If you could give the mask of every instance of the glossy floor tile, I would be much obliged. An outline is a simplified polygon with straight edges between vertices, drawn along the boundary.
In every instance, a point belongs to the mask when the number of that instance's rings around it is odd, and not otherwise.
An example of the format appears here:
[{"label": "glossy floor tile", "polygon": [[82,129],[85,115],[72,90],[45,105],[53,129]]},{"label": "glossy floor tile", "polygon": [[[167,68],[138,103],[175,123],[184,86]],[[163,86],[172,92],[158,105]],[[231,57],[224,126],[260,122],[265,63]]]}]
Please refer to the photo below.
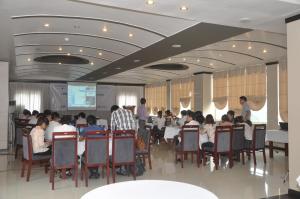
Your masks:
[{"label": "glossy floor tile", "polygon": [[[214,193],[221,199],[249,199],[266,198],[278,195],[286,194],[288,190],[288,182],[284,183],[283,179],[287,172],[288,168],[288,158],[281,152],[274,154],[274,159],[267,159],[267,164],[264,166],[262,155],[258,153],[257,158],[257,165],[255,168],[252,161],[246,161],[246,165],[236,162],[232,169],[228,168],[227,160],[223,159],[221,168],[216,171],[213,164],[209,162],[206,166],[201,165],[199,169],[194,161],[192,165],[190,156],[184,163],[184,168],[174,162],[174,150],[170,145],[163,144],[159,145],[155,145],[152,149],[153,170],[147,169],[143,176],[137,177],[137,180],[146,179],[154,179],[178,181],[193,184],[205,188]],[[106,179],[89,180],[89,188],[85,187],[83,182],[79,180],[79,187],[75,188],[73,181],[71,179],[63,180],[56,178],[55,183],[56,188],[53,192],[50,187],[48,176],[44,173],[43,168],[36,166],[33,169],[30,182],[26,182],[24,178],[20,178],[20,172],[21,164],[20,160],[14,160],[13,154],[8,155],[0,155],[0,199],[46,199],[59,198],[68,199],[79,198],[88,191],[100,186],[105,185]],[[124,176],[117,176],[117,181],[123,181],[132,180],[132,177]],[[156,190],[149,190],[149,195],[150,193]]]}]

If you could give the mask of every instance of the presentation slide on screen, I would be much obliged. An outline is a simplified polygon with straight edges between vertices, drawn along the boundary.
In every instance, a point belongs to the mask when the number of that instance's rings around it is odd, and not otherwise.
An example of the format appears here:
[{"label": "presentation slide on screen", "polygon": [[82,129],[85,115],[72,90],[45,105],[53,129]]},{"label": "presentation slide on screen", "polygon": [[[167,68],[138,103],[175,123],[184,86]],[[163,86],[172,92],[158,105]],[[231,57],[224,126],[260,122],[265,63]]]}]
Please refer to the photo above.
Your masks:
[{"label": "presentation slide on screen", "polygon": [[68,83],[68,109],[71,110],[96,110],[96,84],[94,83]]}]

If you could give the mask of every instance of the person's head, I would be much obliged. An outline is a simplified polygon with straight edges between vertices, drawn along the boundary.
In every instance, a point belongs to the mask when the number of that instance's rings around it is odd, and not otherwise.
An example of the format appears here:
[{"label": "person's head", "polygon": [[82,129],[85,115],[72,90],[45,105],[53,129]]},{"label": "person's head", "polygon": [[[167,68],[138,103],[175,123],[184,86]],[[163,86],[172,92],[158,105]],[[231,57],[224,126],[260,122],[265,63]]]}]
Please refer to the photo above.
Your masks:
[{"label": "person's head", "polygon": [[42,113],[40,113],[37,115],[37,119],[43,117],[44,117],[46,116]]},{"label": "person's head", "polygon": [[246,101],[247,103],[247,97],[245,96],[241,96],[240,99],[240,104],[243,105]]},{"label": "person's head", "polygon": [[63,126],[64,124],[68,125],[72,122],[71,121],[70,117],[62,117],[60,121],[60,122]]},{"label": "person's head", "polygon": [[94,115],[90,115],[87,117],[87,121],[88,125],[92,126],[90,125],[96,125],[97,121],[96,117]]},{"label": "person's head", "polygon": [[111,108],[111,113],[119,109],[119,106],[117,105],[113,105]]},{"label": "person's head", "polygon": [[51,116],[52,111],[48,109],[47,109],[43,111],[45,112],[44,113],[45,117]]},{"label": "person's head", "polygon": [[171,111],[170,110],[166,110],[165,112],[165,116],[171,116]]},{"label": "person's head", "polygon": [[210,114],[208,114],[205,119],[205,124],[215,124],[215,122],[213,116]]},{"label": "person's head", "polygon": [[234,121],[235,113],[233,110],[229,110],[227,113],[227,115],[230,121],[233,122]]},{"label": "person's head", "polygon": [[146,99],[145,98],[141,98],[140,101],[140,103],[143,104],[141,105],[146,104]]},{"label": "person's head", "polygon": [[26,116],[31,116],[31,112],[27,109],[24,109],[23,111],[23,115]]},{"label": "person's head", "polygon": [[187,117],[186,121],[189,122],[193,120],[195,120],[195,113],[193,111],[189,110],[187,112]]},{"label": "person's head", "polygon": [[45,130],[48,126],[49,124],[49,119],[48,121],[47,117],[41,117],[39,118],[38,119],[36,125],[37,126],[38,126]]},{"label": "person's head", "polygon": [[229,118],[227,114],[224,114],[221,118],[221,119],[223,123],[226,122],[230,122]]},{"label": "person's head", "polygon": [[53,112],[52,111],[51,116],[52,121],[59,121],[60,120],[60,116],[57,112]]},{"label": "person's head", "polygon": [[81,112],[78,114],[79,118],[85,118],[86,116],[87,115],[83,112]]},{"label": "person's head", "polygon": [[32,112],[32,116],[38,117],[36,116],[40,113],[36,110],[33,110]]},{"label": "person's head", "polygon": [[204,124],[202,123],[206,120],[205,119],[202,112],[200,111],[196,111],[195,114],[195,120],[199,122],[200,124]]},{"label": "person's head", "polygon": [[252,126],[252,122],[250,120],[246,120],[245,123],[246,123],[251,127]]},{"label": "person's head", "polygon": [[159,118],[160,117],[161,119],[162,115],[162,111],[158,111],[157,113]]},{"label": "person's head", "polygon": [[235,119],[235,123],[244,123],[244,121],[243,116],[237,116]]},{"label": "person's head", "polygon": [[187,111],[186,110],[182,110],[181,113],[182,118],[183,117],[187,115]]}]

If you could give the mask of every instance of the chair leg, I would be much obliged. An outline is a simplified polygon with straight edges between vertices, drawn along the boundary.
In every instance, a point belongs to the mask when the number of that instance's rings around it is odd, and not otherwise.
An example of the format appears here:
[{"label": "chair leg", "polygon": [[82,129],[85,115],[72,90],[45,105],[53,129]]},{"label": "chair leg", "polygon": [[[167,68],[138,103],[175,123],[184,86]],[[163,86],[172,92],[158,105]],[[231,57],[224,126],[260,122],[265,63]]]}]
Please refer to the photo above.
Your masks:
[{"label": "chair leg", "polygon": [[109,162],[106,166],[106,174],[107,180],[107,184],[109,184],[109,173],[110,175]]},{"label": "chair leg", "polygon": [[75,175],[75,186],[78,187],[78,165],[75,165],[75,169],[74,167],[75,172],[74,177]]},{"label": "chair leg", "polygon": [[182,151],[181,156],[181,168],[183,168],[184,154]]},{"label": "chair leg", "polygon": [[198,169],[200,166],[200,151],[198,150],[196,154],[197,157],[196,157]]},{"label": "chair leg", "polygon": [[[102,177],[104,180],[104,171],[105,167],[103,165],[101,169],[102,169]],[[99,167],[99,169],[100,169],[100,168]]]},{"label": "chair leg", "polygon": [[18,156],[19,146],[19,145],[16,145],[15,154],[15,158],[16,160]]},{"label": "chair leg", "polygon": [[255,149],[254,151],[253,149],[253,155],[254,165],[256,165],[257,164],[256,159]]},{"label": "chair leg", "polygon": [[192,151],[191,155],[192,163],[194,162],[194,153]]},{"label": "chair leg", "polygon": [[27,180],[27,183],[30,179],[31,171],[32,166],[32,162],[29,161],[28,163],[27,176],[26,182]]},{"label": "chair leg", "polygon": [[52,186],[52,190],[54,190],[54,173],[55,171],[53,167],[51,170],[51,180]]},{"label": "chair leg", "polygon": [[24,159],[22,163],[21,177],[25,177],[24,176],[26,164]]},{"label": "chair leg", "polygon": [[151,157],[150,151],[148,154],[148,158],[149,166],[150,170],[152,170],[152,166]]},{"label": "chair leg", "polygon": [[144,166],[146,166],[146,159],[144,154],[142,154],[142,157]]},{"label": "chair leg", "polygon": [[217,171],[219,167],[219,154],[214,154],[215,163],[215,167]]},{"label": "chair leg", "polygon": [[88,187],[88,169],[85,165],[84,169],[85,177],[85,186]]},{"label": "chair leg", "polygon": [[202,151],[203,163],[204,167],[206,164],[206,155],[204,151]]},{"label": "chair leg", "polygon": [[266,156],[265,149],[263,149],[263,152],[264,164],[266,164]]},{"label": "chair leg", "polygon": [[134,180],[136,180],[136,172],[135,165],[131,165],[133,176]]},{"label": "chair leg", "polygon": [[233,155],[231,151],[229,154],[229,168],[232,168],[233,166],[233,158],[232,157]]},{"label": "chair leg", "polygon": [[115,183],[115,165],[113,165],[112,168],[112,173],[113,183]]},{"label": "chair leg", "polygon": [[175,163],[177,164],[178,163],[177,159],[178,155],[176,150],[175,153]]},{"label": "chair leg", "polygon": [[83,171],[83,165],[81,165],[80,172],[80,178],[82,182],[83,180],[83,174],[84,176]]},{"label": "chair leg", "polygon": [[240,152],[242,153],[242,162],[244,166],[245,164],[245,158],[244,151]]}]

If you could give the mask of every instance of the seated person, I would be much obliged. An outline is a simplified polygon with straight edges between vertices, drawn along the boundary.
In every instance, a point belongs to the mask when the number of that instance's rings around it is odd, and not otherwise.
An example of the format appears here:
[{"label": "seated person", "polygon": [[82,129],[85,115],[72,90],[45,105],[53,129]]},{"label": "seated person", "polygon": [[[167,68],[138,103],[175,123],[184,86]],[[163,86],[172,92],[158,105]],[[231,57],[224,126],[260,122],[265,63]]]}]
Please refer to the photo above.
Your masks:
[{"label": "seated person", "polygon": [[208,142],[205,142],[201,144],[201,147],[202,149],[207,148],[212,148],[214,146],[215,132],[215,122],[213,116],[210,114],[208,114],[205,119],[205,124],[201,130],[200,133],[202,134],[206,134],[208,138]]},{"label": "seated person", "polygon": [[32,140],[33,151],[34,155],[51,155],[51,148],[49,147],[51,144],[51,142],[45,142],[45,130],[49,124],[49,122],[47,118],[45,117],[40,117],[37,122],[36,127],[33,128],[30,133]]},{"label": "seated person", "polygon": [[186,124],[187,116],[187,111],[186,110],[182,110],[181,113],[181,118],[178,119],[177,124],[177,125],[181,127],[184,126],[185,122]]},{"label": "seated person", "polygon": [[253,130],[252,122],[249,120],[245,121],[243,120],[243,116],[237,116],[235,120],[236,120],[236,124],[244,124],[245,128],[245,136],[244,134],[245,140],[245,144],[246,148],[250,147],[252,142]]},{"label": "seated person", "polygon": [[155,138],[155,141],[158,140],[164,136],[165,119],[162,114],[162,111],[158,111],[158,116],[153,119],[153,126],[154,124],[153,130]]},{"label": "seated person", "polygon": [[226,114],[221,117],[221,121],[219,125],[222,126],[231,126],[234,124],[230,122],[229,118]]},{"label": "seated person", "polygon": [[29,110],[25,109],[24,108],[23,112],[19,117],[19,119],[30,119],[31,113]]},{"label": "seated person", "polygon": [[60,117],[58,113],[56,112],[52,112],[51,117],[51,121],[49,122],[49,126],[47,128],[45,132],[45,139],[48,140],[52,140],[52,133],[54,132],[54,128],[58,126],[61,126],[60,122],[59,124],[60,118]]},{"label": "seated person", "polygon": [[165,117],[166,123],[165,121],[165,126],[169,126],[174,125],[175,121],[174,123],[173,116],[170,110],[166,110],[165,113]]},{"label": "seated person", "polygon": [[28,123],[29,124],[36,125],[37,121],[38,117],[37,119],[39,112],[37,110],[33,110],[32,113],[32,114],[29,119],[30,119]]},{"label": "seated person", "polygon": [[88,126],[82,129],[79,134],[81,135],[79,136],[85,137],[87,132],[97,131],[101,131],[106,129],[102,126],[100,126],[96,125],[97,121],[96,117],[93,115],[89,115],[87,118],[87,122]]},{"label": "seated person", "polygon": [[43,113],[46,118],[47,116],[48,121],[50,122],[52,120],[52,116],[51,115],[52,111],[48,109],[44,110],[44,113]]},{"label": "seated person", "polygon": [[229,119],[230,122],[233,123],[234,123],[235,119],[234,121],[235,117],[235,112],[233,110],[229,110],[227,113],[227,115]]},{"label": "seated person", "polygon": [[54,131],[52,132],[76,132],[76,127],[75,127],[69,124],[72,122],[66,117],[65,117],[61,119],[60,122],[61,125],[57,126],[54,127]]},{"label": "seated person", "polygon": [[195,120],[199,122],[198,123],[202,126],[205,120],[205,119],[203,115],[202,111],[196,111],[195,114]]},{"label": "seated person", "polygon": [[78,119],[76,121],[76,126],[79,125],[86,125],[87,124],[86,115],[84,112],[80,112],[78,115]]}]

